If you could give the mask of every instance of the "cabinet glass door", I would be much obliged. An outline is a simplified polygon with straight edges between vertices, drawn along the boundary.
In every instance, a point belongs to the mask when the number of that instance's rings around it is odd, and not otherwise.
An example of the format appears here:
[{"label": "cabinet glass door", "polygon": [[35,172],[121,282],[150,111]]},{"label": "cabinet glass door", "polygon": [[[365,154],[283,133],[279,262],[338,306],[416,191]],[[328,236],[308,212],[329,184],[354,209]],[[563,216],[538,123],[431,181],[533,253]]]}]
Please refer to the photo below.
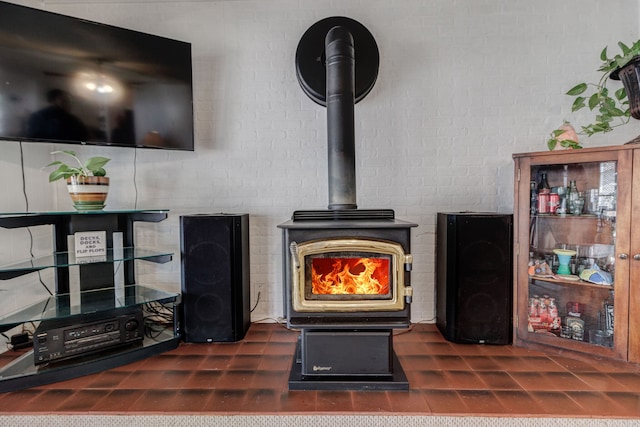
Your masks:
[{"label": "cabinet glass door", "polygon": [[530,165],[529,248],[527,269],[528,285],[526,320],[527,334],[537,334],[529,339],[540,339],[551,345],[553,340],[563,340],[554,344],[565,347],[591,345],[598,348],[613,349],[616,345],[615,305],[616,301],[616,240],[618,197],[618,161],[612,160],[586,162]]}]

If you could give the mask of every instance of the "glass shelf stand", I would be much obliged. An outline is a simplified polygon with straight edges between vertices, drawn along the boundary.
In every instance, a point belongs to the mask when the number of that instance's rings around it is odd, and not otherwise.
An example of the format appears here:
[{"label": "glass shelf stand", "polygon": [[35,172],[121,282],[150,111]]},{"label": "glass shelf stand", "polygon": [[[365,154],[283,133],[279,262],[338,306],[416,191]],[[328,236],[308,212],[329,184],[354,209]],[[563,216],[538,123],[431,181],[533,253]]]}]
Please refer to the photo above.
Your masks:
[{"label": "glass shelf stand", "polygon": [[[176,309],[180,302],[180,294],[156,289],[147,285],[137,284],[135,280],[134,261],[139,260],[161,263],[170,262],[173,256],[171,252],[136,248],[134,244],[134,224],[139,221],[148,222],[159,222],[167,218],[167,210],[121,210],[117,211],[0,213],[0,227],[8,229],[45,225],[52,225],[54,250],[52,254],[9,263],[0,263],[0,278],[5,288],[11,288],[14,293],[20,290],[11,287],[12,280],[21,277],[20,281],[28,280],[29,274],[50,268],[55,272],[56,290],[49,296],[34,296],[25,306],[0,314],[0,331],[7,331],[21,325],[61,325],[73,328],[93,322],[106,325],[122,313],[139,312],[144,324],[144,336],[139,342],[108,346],[103,349],[76,354],[64,360],[41,363],[34,360],[34,350],[10,350],[2,354],[0,360],[0,393],[68,379],[132,362],[177,347],[180,338]],[[78,231],[106,231],[106,254],[99,257],[76,257],[70,246],[70,237]],[[116,264],[121,271],[119,278],[113,273]]]}]

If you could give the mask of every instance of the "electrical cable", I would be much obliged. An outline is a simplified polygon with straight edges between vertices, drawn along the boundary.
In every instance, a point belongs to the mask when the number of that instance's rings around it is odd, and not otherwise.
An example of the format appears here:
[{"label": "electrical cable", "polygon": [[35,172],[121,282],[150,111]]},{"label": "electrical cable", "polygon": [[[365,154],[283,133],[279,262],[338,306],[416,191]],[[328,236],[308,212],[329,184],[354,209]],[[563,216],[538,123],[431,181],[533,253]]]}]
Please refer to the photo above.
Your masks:
[{"label": "electrical cable", "polygon": [[256,298],[256,302],[254,306],[250,309],[250,313],[252,313],[257,307],[260,301],[261,293],[259,290]]},{"label": "electrical cable", "polygon": [[266,317],[258,320],[252,320],[251,323],[265,323],[266,321],[270,321],[267,323],[272,323],[276,324],[282,328],[289,331],[299,332],[302,331],[298,328],[292,328],[286,325],[286,319],[285,319],[281,317],[277,318]]},{"label": "electrical cable", "polygon": [[134,146],[134,151],[133,172],[133,182],[135,198],[134,199],[134,209],[137,209],[138,196],[138,192],[136,179],[137,173],[137,154],[138,148]]},{"label": "electrical cable", "polygon": [[162,335],[169,327],[173,327],[174,310],[158,302],[150,302],[143,305],[145,314],[144,321],[145,324],[144,333],[147,338],[155,339]]},{"label": "electrical cable", "polygon": [[[19,140],[20,156],[21,171],[22,183],[22,189],[25,201],[25,206],[26,212],[29,212],[29,206],[28,197],[26,189],[26,181],[24,163],[23,143]],[[34,268],[35,266],[33,263],[34,256],[33,252],[33,248],[34,242],[32,233],[30,227],[26,227],[29,237],[30,242],[29,251],[31,258],[31,264]],[[53,293],[43,281],[41,275],[40,270],[37,271],[39,281],[41,284],[52,297]]]},{"label": "electrical cable", "polygon": [[22,189],[25,201],[25,206],[26,212],[29,212],[29,203],[27,194],[26,189],[26,181],[24,164],[24,160],[23,145],[22,141],[19,141],[20,155],[21,172],[22,182]]},{"label": "electrical cable", "polygon": [[434,317],[430,319],[426,319],[415,322],[411,322],[408,328],[407,329],[399,330],[394,330],[393,336],[396,336],[405,334],[413,331],[414,327],[419,324],[432,324],[436,319],[435,315]]}]

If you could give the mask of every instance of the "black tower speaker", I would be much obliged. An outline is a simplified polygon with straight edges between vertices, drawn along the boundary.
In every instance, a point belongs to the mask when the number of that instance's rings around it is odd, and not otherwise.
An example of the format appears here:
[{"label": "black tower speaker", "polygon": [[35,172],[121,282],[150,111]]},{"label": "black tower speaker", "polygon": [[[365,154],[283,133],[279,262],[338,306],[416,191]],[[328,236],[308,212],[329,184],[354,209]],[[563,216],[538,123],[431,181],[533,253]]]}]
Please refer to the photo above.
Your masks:
[{"label": "black tower speaker", "polygon": [[512,340],[512,301],[513,297],[512,284],[512,226],[513,216],[509,214],[462,212],[464,213],[437,213],[436,275],[436,325],[447,340],[460,343],[509,344]]},{"label": "black tower speaker", "polygon": [[228,342],[240,340],[244,337],[250,325],[249,239],[249,214],[244,214],[206,214],[180,216],[181,240],[182,292],[181,325],[184,341],[189,342]]}]

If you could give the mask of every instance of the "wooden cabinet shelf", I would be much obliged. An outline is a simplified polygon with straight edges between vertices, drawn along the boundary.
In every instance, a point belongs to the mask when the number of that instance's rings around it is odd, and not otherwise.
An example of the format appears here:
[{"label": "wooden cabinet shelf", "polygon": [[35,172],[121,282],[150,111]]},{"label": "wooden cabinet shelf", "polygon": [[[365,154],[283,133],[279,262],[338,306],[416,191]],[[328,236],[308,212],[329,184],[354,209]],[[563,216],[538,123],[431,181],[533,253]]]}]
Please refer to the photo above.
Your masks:
[{"label": "wooden cabinet shelf", "polygon": [[535,276],[530,276],[530,279],[535,283],[546,282],[556,284],[560,284],[572,287],[572,286],[585,287],[591,287],[601,289],[613,290],[613,287],[610,285],[598,284],[589,282],[582,280],[568,280],[560,278],[541,277]]}]

